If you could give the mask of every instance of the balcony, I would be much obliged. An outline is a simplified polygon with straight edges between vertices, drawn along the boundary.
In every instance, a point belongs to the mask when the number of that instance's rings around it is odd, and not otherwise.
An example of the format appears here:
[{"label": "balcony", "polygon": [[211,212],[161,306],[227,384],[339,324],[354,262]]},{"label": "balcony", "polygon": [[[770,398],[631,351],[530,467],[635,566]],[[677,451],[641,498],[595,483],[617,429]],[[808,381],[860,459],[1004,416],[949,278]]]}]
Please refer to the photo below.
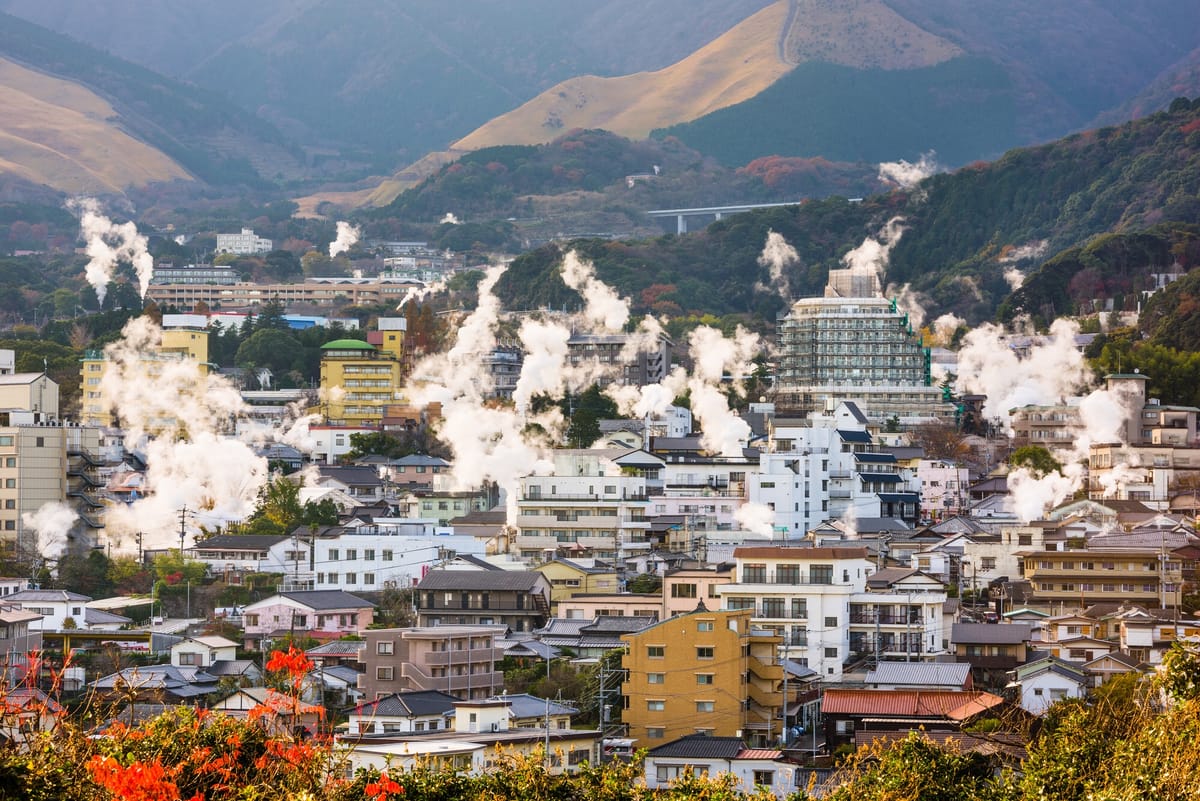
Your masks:
[{"label": "balcony", "polygon": [[783,677],[783,672],[782,667],[776,664],[768,664],[751,656],[748,660],[748,666],[751,673],[760,678],[769,681],[782,681]]},{"label": "balcony", "polygon": [[464,665],[468,663],[475,665],[484,664],[490,666],[504,658],[504,649],[490,648],[476,648],[471,650],[428,651],[425,655],[425,662],[430,666]]}]

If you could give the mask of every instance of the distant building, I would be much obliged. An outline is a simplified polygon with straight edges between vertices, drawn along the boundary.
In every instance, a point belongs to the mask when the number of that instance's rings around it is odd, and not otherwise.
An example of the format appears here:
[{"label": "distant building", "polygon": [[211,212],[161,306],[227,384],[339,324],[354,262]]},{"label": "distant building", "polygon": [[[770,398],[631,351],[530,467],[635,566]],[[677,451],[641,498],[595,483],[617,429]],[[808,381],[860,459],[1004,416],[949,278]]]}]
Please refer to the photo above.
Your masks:
[{"label": "distant building", "polygon": [[257,236],[252,229],[244,228],[238,234],[216,234],[216,253],[230,253],[240,255],[255,255],[269,253],[273,248],[272,240]]},{"label": "distant building", "polygon": [[358,688],[366,699],[378,699],[398,693],[417,691],[434,691],[451,694],[461,699],[487,699],[504,689],[504,675],[495,666],[504,656],[496,641],[504,632],[504,627],[496,625],[438,625],[409,628],[377,629],[365,632],[366,644],[361,656],[364,672],[360,674]]},{"label": "distant building", "polygon": [[406,320],[402,318],[380,318],[377,331],[369,333],[369,338],[378,340],[376,344],[353,339],[336,340],[323,345],[320,365],[321,411],[330,425],[369,427],[381,427],[388,406],[401,399],[400,392],[405,375],[405,340]]},{"label": "distant building", "polygon": [[573,333],[568,340],[568,359],[573,366],[594,360],[604,365],[622,365],[621,374],[600,383],[605,384],[618,381],[628,386],[641,386],[660,382],[671,371],[673,342],[665,336],[660,336],[657,349],[640,351],[630,360],[623,359],[622,354],[633,339],[633,334],[595,334]]},{"label": "distant building", "polygon": [[208,264],[190,264],[177,267],[171,264],[155,265],[150,285],[175,284],[200,284],[233,285],[239,280],[239,275],[231,266],[216,266]]}]

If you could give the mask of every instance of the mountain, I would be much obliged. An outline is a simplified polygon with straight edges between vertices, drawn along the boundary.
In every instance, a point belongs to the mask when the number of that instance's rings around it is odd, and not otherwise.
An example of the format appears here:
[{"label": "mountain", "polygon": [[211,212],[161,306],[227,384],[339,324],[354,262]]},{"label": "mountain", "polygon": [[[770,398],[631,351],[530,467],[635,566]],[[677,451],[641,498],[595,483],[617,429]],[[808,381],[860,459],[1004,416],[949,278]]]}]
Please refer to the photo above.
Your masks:
[{"label": "mountain", "polygon": [[[885,279],[896,295],[905,283],[931,313],[953,311],[973,322],[993,318],[1003,301],[1005,317],[1025,312],[1048,319],[1096,298],[1130,296],[1148,286],[1148,273],[1166,271],[1168,254],[1188,269],[1200,261],[1200,249],[1182,244],[1191,234],[1170,223],[1194,224],[1200,213],[1200,105],[1180,98],[1166,111],[1122,125],[1075,134],[1046,145],[1013,150],[993,163],[980,163],[930,177],[913,190],[873,196],[857,203],[835,198],[746,213],[724,219],[697,233],[633,242],[581,240],[571,244],[596,262],[598,275],[635,301],[636,310],[676,314],[746,314],[768,321],[787,304],[773,291],[756,289],[756,284],[771,285],[767,269],[756,262],[770,229],[779,232],[797,249],[800,259],[785,270],[794,297],[820,294],[829,270],[868,237],[878,237],[889,221],[897,218],[904,232],[892,249]],[[557,247],[550,246],[516,258],[497,289],[517,309],[545,303],[559,306],[575,302],[556,274]],[[1024,287],[1012,294],[1013,269],[1024,272]],[[1079,270],[1091,267],[1093,271],[1070,287]],[[1086,247],[1092,237],[1119,234]]]},{"label": "mountain", "polygon": [[114,191],[155,181],[196,178],[212,184],[263,185],[265,174],[272,177],[297,170],[296,157],[281,134],[269,124],[210,93],[174,81],[17,18],[0,13],[0,57],[4,63],[0,84],[9,103],[0,125],[0,158],[22,177],[67,191]]}]

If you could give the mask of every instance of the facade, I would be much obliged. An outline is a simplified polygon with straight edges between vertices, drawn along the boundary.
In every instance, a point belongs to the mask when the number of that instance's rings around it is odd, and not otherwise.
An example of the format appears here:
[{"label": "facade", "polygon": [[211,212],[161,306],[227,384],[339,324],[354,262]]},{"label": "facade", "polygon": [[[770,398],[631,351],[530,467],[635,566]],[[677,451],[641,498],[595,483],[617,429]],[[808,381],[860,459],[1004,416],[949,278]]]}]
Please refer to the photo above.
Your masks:
[{"label": "facade", "polygon": [[326,590],[315,591],[283,592],[246,606],[243,611],[243,623],[246,649],[265,649],[271,640],[290,635],[305,634],[321,639],[334,639],[347,634],[362,635],[372,623],[374,604],[345,592]]},{"label": "facade", "polygon": [[800,299],[778,323],[780,354],[776,403],[782,409],[806,414],[821,410],[829,401],[854,400],[868,417],[879,422],[893,416],[914,420],[953,416],[953,408],[932,381],[930,354],[894,302],[879,296],[838,296],[834,289],[836,274],[849,271],[831,271],[826,297]]},{"label": "facade", "polygon": [[372,701],[361,703],[350,712],[348,719],[348,734],[353,735],[380,733],[411,733],[442,730],[447,728],[447,720],[458,698],[453,695],[434,690],[425,691],[417,690],[384,695]]},{"label": "facade", "polygon": [[559,554],[569,557],[589,557],[613,562],[618,565],[631,554],[647,552],[650,546],[647,536],[650,525],[647,515],[650,489],[656,484],[664,461],[646,451],[615,449],[562,449],[554,452],[554,472],[550,475],[535,475],[522,478],[516,523],[519,530],[514,545],[521,558],[533,562],[545,561]]},{"label": "facade", "polygon": [[1068,662],[1052,655],[1018,667],[1012,673],[1014,679],[1010,686],[1018,688],[1020,705],[1026,712],[1041,716],[1056,702],[1070,698],[1083,698],[1091,684],[1091,679],[1080,664]]},{"label": "facade", "polygon": [[672,357],[672,343],[666,336],[659,336],[657,349],[651,351],[640,349],[632,359],[623,358],[623,353],[636,342],[636,336],[628,334],[592,334],[575,332],[568,339],[568,359],[571,365],[578,366],[593,362],[612,367],[619,367],[619,374],[600,377],[601,386],[618,381],[626,386],[642,386],[660,382],[671,371]]},{"label": "facade", "polygon": [[55,419],[59,417],[59,386],[45,373],[0,373],[0,410],[11,409],[26,410],[36,414],[43,419]]},{"label": "facade", "polygon": [[650,746],[691,734],[743,738],[760,746],[776,741],[782,734],[782,669],[779,662],[780,636],[754,627],[749,610],[710,611],[700,606],[692,613],[675,617],[621,638],[629,645],[621,663],[628,673],[622,689],[626,705],[621,717],[639,746]]},{"label": "facade", "polygon": [[[641,593],[614,593],[584,594],[580,593],[559,602],[558,609],[558,617],[574,620],[591,620],[599,616],[647,618],[659,618],[662,605],[662,598],[659,594]],[[692,603],[688,611],[694,610],[697,603]]]},{"label": "facade", "polygon": [[534,568],[538,572],[545,575],[551,586],[551,611],[555,613],[561,601],[577,594],[591,594],[616,593],[619,587],[617,571],[609,565],[591,560],[571,560],[557,557]]},{"label": "facade", "polygon": [[3,604],[6,608],[41,615],[40,619],[27,621],[29,632],[62,631],[69,620],[74,627],[81,629],[87,629],[86,618],[87,604],[92,597],[65,590],[39,590],[29,589],[13,593],[3,598]]},{"label": "facade", "polygon": [[229,253],[241,255],[255,255],[268,253],[272,250],[273,244],[272,240],[256,236],[253,229],[243,228],[240,233],[232,234],[217,234],[216,253]]},{"label": "facade", "polygon": [[504,689],[504,677],[495,666],[503,657],[503,650],[497,647],[495,640],[505,632],[503,626],[440,625],[409,628],[376,629],[365,632],[366,645],[360,656],[365,669],[359,677],[358,688],[369,701],[396,693],[416,691],[437,691],[465,699],[489,698]]},{"label": "facade", "polygon": [[209,284],[230,286],[238,282],[240,275],[230,266],[217,266],[209,264],[190,264],[177,267],[169,264],[155,265],[150,285],[173,284]]},{"label": "facade", "polygon": [[797,764],[784,760],[782,752],[773,749],[747,748],[740,737],[719,737],[691,734],[652,749],[645,755],[644,780],[647,788],[668,788],[688,771],[697,776],[706,774],[712,777],[728,773],[735,781],[735,789],[747,796],[766,790],[779,799],[784,799],[803,791],[810,773]]},{"label": "facade", "polygon": [[952,461],[935,459],[921,459],[917,468],[917,479],[919,483],[921,496],[921,520],[940,520],[965,513],[969,500],[967,490],[970,483],[969,469]]},{"label": "facade", "polygon": [[543,626],[548,618],[551,593],[549,581],[541,574],[533,571],[436,569],[428,572],[416,587],[416,601],[419,626],[468,625],[503,625],[515,632],[530,632]]},{"label": "facade", "polygon": [[220,283],[177,283],[150,285],[146,296],[162,306],[175,306],[179,308],[194,308],[196,304],[202,302],[215,309],[248,309],[276,302],[283,304],[285,308],[337,307],[352,305],[398,304],[410,290],[422,286],[421,282],[410,279],[381,277],[361,278],[312,278],[296,283],[257,283],[241,282],[231,285]]},{"label": "facade", "polygon": [[220,636],[198,636],[196,637],[187,637],[171,646],[170,657],[171,664],[180,667],[193,667],[204,668],[212,666],[215,661],[236,661],[237,643]]},{"label": "facade", "polygon": [[1135,603],[1155,607],[1178,607],[1182,601],[1183,579],[1183,559],[1169,550],[1150,547],[1117,547],[1103,548],[1090,547],[1078,550],[1022,552],[1024,576],[1031,584],[1034,600],[1048,604],[1088,605],[1103,602]]},{"label": "facade", "polygon": [[380,318],[379,323],[380,343],[378,347],[363,341],[349,339],[337,340],[323,345],[320,370],[321,412],[329,424],[341,426],[381,427],[388,406],[401,400],[400,392],[405,374],[404,336],[406,325],[405,318]]},{"label": "facade", "polygon": [[735,549],[735,581],[717,588],[725,609],[751,609],[753,624],[776,632],[782,639],[785,656],[817,672],[826,681],[840,681],[845,664],[865,659],[923,660],[946,653],[948,639],[943,629],[942,608],[947,596],[941,583],[917,571],[884,572],[872,582],[868,582],[877,570],[865,547],[820,547],[750,546]]},{"label": "facade", "polygon": [[731,582],[733,578],[733,569],[731,565],[719,565],[702,567],[687,567],[668,570],[663,578],[662,595],[663,610],[661,616],[664,619],[691,612],[702,601],[707,607],[720,608],[720,595],[717,588]]}]

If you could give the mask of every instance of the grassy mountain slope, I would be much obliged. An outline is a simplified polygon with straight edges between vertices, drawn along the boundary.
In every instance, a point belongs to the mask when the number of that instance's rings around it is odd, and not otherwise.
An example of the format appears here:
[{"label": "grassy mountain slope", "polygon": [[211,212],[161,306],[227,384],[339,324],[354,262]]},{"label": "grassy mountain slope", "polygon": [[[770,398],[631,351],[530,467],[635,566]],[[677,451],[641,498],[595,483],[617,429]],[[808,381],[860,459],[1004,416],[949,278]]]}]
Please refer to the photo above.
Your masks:
[{"label": "grassy mountain slope", "polygon": [[262,184],[262,175],[251,165],[253,160],[277,173],[295,168],[295,160],[281,134],[271,126],[210,93],[181,84],[10,15],[0,14],[0,56],[21,66],[81,85],[110,105],[128,136],[141,140],[184,167],[190,174],[210,183]]},{"label": "grassy mountain slope", "polygon": [[[640,311],[750,313],[768,320],[785,305],[777,295],[753,289],[756,282],[768,282],[767,270],[756,263],[769,229],[780,232],[800,252],[800,262],[786,270],[795,297],[819,293],[829,269],[894,216],[902,216],[906,230],[892,252],[887,283],[908,283],[926,295],[930,311],[954,311],[972,321],[991,318],[1010,290],[1003,273],[1016,266],[1030,274],[1024,291],[1008,307],[1038,313],[1044,301],[1030,295],[1041,281],[1037,269],[1049,255],[1086,243],[1091,237],[1109,232],[1133,234],[1157,224],[1200,219],[1200,107],[1181,100],[1170,110],[1118,127],[1074,135],[1048,145],[1011,151],[992,164],[980,163],[926,180],[916,192],[871,197],[859,204],[833,199],[743,214],[717,222],[698,233],[633,242],[579,242],[597,262],[598,274],[634,298]],[[518,258],[500,286],[507,300],[518,307],[545,302],[563,303],[572,297],[555,275],[553,251],[538,251]]]},{"label": "grassy mountain slope", "polygon": [[81,86],[26,69],[9,61],[0,59],[0,106],[6,110],[0,117],[0,170],[34,183],[43,184],[68,193],[118,193],[128,187],[155,182],[189,178],[187,171],[162,153],[134,138],[120,128],[116,112],[106,101]]}]

